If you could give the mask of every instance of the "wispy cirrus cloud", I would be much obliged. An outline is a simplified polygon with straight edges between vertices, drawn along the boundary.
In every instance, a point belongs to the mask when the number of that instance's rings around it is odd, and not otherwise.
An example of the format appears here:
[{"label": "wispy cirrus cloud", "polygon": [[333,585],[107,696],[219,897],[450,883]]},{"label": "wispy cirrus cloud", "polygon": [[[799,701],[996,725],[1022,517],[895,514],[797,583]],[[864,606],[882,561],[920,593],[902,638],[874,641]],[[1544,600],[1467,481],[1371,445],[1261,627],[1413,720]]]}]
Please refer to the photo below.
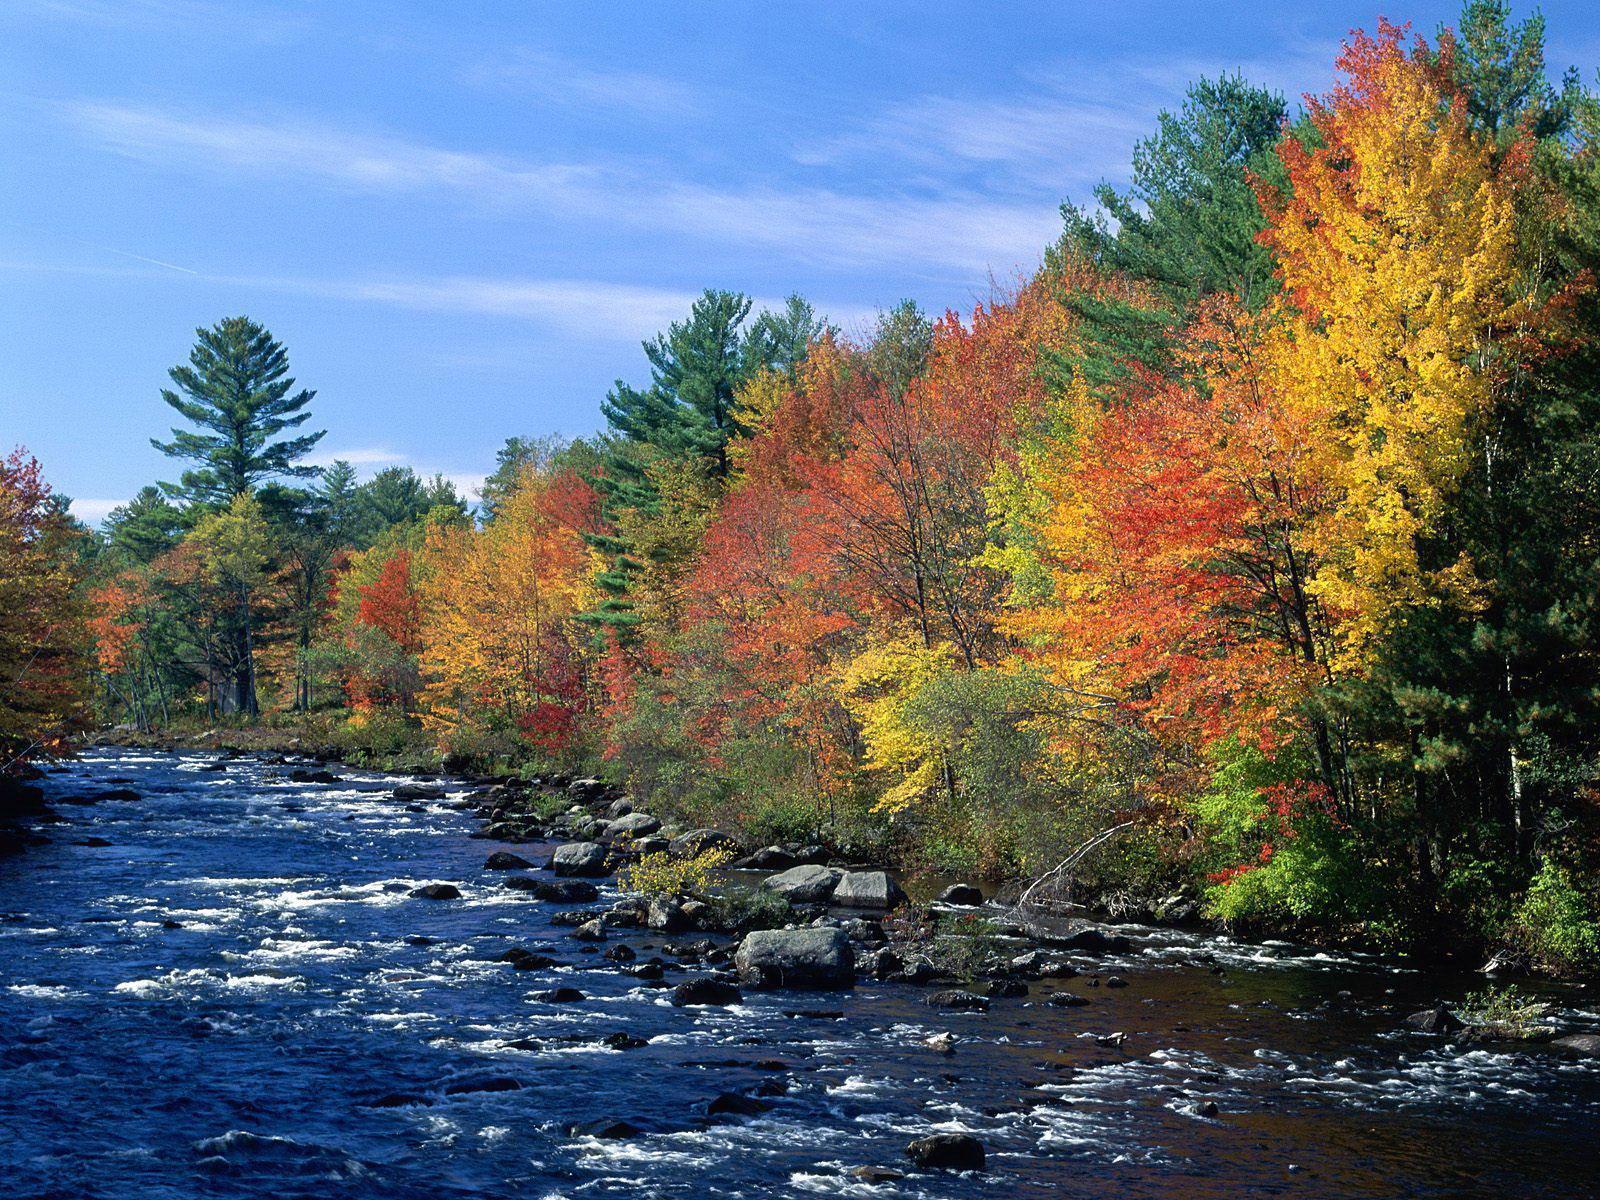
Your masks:
[{"label": "wispy cirrus cloud", "polygon": [[975,100],[963,97],[927,95],[889,107],[850,131],[835,136],[801,143],[794,151],[795,160],[808,165],[835,165],[870,161],[944,173],[975,172],[990,183],[1014,189],[1055,188],[1058,195],[1124,172],[1132,143],[1149,129],[1146,107],[1048,94],[1020,100]]},{"label": "wispy cirrus cloud", "polygon": [[1186,55],[1096,63],[1042,63],[1020,68],[1013,88],[979,95],[928,93],[887,105],[840,133],[801,140],[793,149],[794,160],[806,165],[923,172],[945,178],[974,176],[990,191],[1083,198],[1096,183],[1126,178],[1135,143],[1154,132],[1158,111],[1180,107],[1189,84],[1203,77],[1240,74],[1252,83],[1284,93],[1292,109],[1304,87],[1321,87],[1337,49],[1337,41],[1296,38],[1271,60],[1207,58]]},{"label": "wispy cirrus cloud", "polygon": [[715,186],[614,164],[530,163],[501,156],[441,148],[412,140],[356,133],[323,124],[195,116],[130,104],[82,102],[66,106],[67,116],[80,131],[116,153],[216,173],[297,176],[337,187],[440,195],[504,215],[529,213],[783,252],[805,261],[855,266],[893,262],[972,273],[1029,263],[1058,228],[1053,205],[998,201],[970,189],[893,190],[874,195],[853,194],[821,186]]},{"label": "wispy cirrus cloud", "polygon": [[195,0],[9,0],[0,16],[37,19],[112,29],[155,29],[211,38],[224,26],[229,37],[270,45],[291,42],[309,32],[314,25],[307,12],[287,10],[262,1],[244,5]]},{"label": "wispy cirrus cloud", "polygon": [[596,69],[539,49],[522,47],[487,61],[478,61],[460,72],[462,80],[474,86],[499,89],[569,107],[598,111],[609,110],[666,118],[682,118],[702,112],[706,104],[700,88],[657,74],[626,68]]},{"label": "wispy cirrus cloud", "polygon": [[[0,272],[62,274],[106,278],[144,279],[163,283],[220,288],[245,299],[256,293],[274,293],[361,304],[372,304],[432,313],[485,316],[523,322],[542,331],[597,342],[637,343],[683,317],[700,294],[692,290],[592,280],[470,276],[279,276],[214,273],[182,268],[183,274],[76,263],[48,263],[0,260]],[[878,310],[858,304],[817,301],[818,310],[846,328],[862,327],[873,319]],[[781,309],[785,301],[778,297],[755,297],[754,311]],[[109,251],[164,267],[170,265],[144,256]],[[392,460],[376,456],[368,461],[381,464]],[[382,456],[389,451],[376,447],[369,452]]]}]

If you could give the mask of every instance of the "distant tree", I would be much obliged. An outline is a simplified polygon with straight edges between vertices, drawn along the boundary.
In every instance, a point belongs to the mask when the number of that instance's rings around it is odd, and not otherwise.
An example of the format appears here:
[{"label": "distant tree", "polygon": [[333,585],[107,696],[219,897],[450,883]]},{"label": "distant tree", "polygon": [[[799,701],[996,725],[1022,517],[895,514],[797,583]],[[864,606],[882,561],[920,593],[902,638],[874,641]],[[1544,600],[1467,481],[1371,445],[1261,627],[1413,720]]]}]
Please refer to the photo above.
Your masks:
[{"label": "distant tree", "polygon": [[271,531],[259,501],[248,492],[240,492],[228,508],[207,514],[196,526],[188,541],[195,547],[198,563],[223,600],[217,623],[225,630],[226,657],[222,665],[229,685],[221,694],[223,710],[254,716],[259,713],[256,671],[256,646],[258,615],[271,556]]},{"label": "distant tree", "polygon": [[225,319],[211,328],[196,329],[197,341],[187,364],[174,367],[169,373],[178,390],[162,389],[163,400],[200,431],[174,428],[171,442],[151,441],[163,454],[193,463],[176,484],[162,483],[163,492],[187,503],[213,508],[227,507],[236,495],[253,493],[262,484],[276,480],[314,477],[317,470],[299,462],[323,436],[323,431],[280,438],[280,434],[300,428],[311,416],[305,409],[316,393],[305,388],[295,392],[284,347],[262,326],[243,316]]},{"label": "distant tree", "polygon": [[425,479],[408,466],[395,466],[382,469],[372,479],[354,488],[354,543],[363,547],[370,545],[388,529],[420,520],[436,508],[453,508],[464,518],[469,514],[469,505],[459,494],[452,482],[440,475]]},{"label": "distant tree", "polygon": [[129,502],[112,510],[104,522],[103,533],[107,550],[119,559],[127,559],[140,564],[148,564],[176,545],[183,533],[183,520],[181,511],[169,501],[159,488],[147,485]]},{"label": "distant tree", "polygon": [[75,592],[77,580],[72,544],[78,537],[50,502],[50,492],[37,462],[19,450],[0,460],[0,777],[8,774],[26,758],[62,749],[68,735],[81,725],[84,716],[83,617]]},{"label": "distant tree", "polygon": [[652,384],[641,392],[619,381],[601,409],[612,429],[633,442],[643,443],[673,455],[694,454],[710,460],[714,474],[725,478],[728,472],[727,443],[738,430],[735,414],[736,394],[750,370],[740,331],[753,305],[743,294],[708,289],[694,304],[687,320],[675,323],[643,347],[651,366]]},{"label": "distant tree", "polygon": [[795,293],[788,297],[780,312],[763,311],[752,322],[744,340],[745,371],[747,375],[762,369],[790,375],[804,359],[811,345],[824,336],[837,336],[838,330],[817,313],[811,304]]},{"label": "distant tree", "polygon": [[1170,371],[1169,337],[1193,307],[1210,294],[1228,293],[1250,312],[1260,308],[1276,290],[1272,254],[1256,240],[1266,223],[1252,186],[1255,178],[1280,183],[1283,170],[1273,150],[1283,135],[1287,113],[1283,99],[1234,75],[1193,83],[1179,112],[1160,112],[1157,132],[1134,146],[1131,186],[1124,193],[1105,183],[1094,189],[1101,213],[1063,205],[1066,233],[1055,254],[1082,255],[1107,274],[1138,282],[1142,290],[1135,296],[1078,294],[1070,302],[1083,324],[1083,344],[1061,367],[1097,388],[1119,385],[1133,363]]},{"label": "distant tree", "polygon": [[1569,72],[1559,92],[1547,80],[1544,47],[1545,19],[1537,12],[1519,24],[1512,23],[1510,5],[1503,0],[1467,0],[1456,32],[1440,29],[1440,48],[1449,47],[1453,78],[1465,98],[1470,119],[1502,147],[1509,144],[1524,129],[1536,139],[1557,136],[1571,127],[1580,91],[1575,74]]}]

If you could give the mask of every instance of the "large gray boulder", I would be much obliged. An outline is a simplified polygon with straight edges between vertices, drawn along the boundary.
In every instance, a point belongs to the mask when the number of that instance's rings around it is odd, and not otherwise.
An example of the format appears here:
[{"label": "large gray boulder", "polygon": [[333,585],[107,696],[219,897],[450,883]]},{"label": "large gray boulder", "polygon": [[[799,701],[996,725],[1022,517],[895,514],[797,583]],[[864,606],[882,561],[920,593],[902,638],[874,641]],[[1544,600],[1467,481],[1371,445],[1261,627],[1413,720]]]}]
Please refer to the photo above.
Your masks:
[{"label": "large gray boulder", "polygon": [[671,854],[682,857],[692,857],[713,849],[726,851],[731,854],[737,853],[739,849],[738,843],[732,838],[718,830],[707,828],[695,828],[673,838],[668,846]]},{"label": "large gray boulder", "polygon": [[794,903],[813,903],[825,901],[831,896],[842,875],[838,869],[824,866],[807,864],[798,866],[763,880],[761,886]]},{"label": "large gray boulder", "polygon": [[885,871],[851,871],[844,874],[839,880],[832,894],[832,899],[835,904],[856,908],[888,910],[906,901],[906,896],[902,889]]},{"label": "large gray boulder", "polygon": [[646,813],[632,813],[613,820],[608,824],[606,831],[612,837],[623,836],[636,837],[647,836],[658,831],[662,825],[658,818]]},{"label": "large gray boulder", "polygon": [[606,853],[604,847],[592,842],[577,842],[561,845],[555,850],[549,867],[559,876],[600,876],[606,873],[605,865]]},{"label": "large gray boulder", "polygon": [[809,927],[801,929],[756,931],[746,935],[735,956],[734,965],[743,985],[759,989],[784,988],[845,988],[853,986],[855,976],[853,950],[844,930],[828,927]]},{"label": "large gray boulder", "polygon": [[1555,1039],[1554,1045],[1570,1052],[1586,1055],[1592,1058],[1600,1058],[1600,1034],[1590,1033],[1577,1033]]}]

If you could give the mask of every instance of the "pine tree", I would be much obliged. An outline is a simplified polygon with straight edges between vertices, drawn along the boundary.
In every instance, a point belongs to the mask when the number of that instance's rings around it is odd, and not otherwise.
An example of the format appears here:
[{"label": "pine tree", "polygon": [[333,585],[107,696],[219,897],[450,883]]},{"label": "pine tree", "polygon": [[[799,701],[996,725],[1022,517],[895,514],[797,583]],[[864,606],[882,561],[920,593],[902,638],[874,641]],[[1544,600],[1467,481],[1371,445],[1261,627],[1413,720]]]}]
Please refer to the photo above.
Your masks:
[{"label": "pine tree", "polygon": [[305,388],[295,392],[284,347],[262,326],[243,316],[224,319],[210,328],[196,329],[197,340],[186,365],[175,366],[169,373],[178,390],[162,389],[163,400],[200,431],[174,428],[171,442],[151,441],[163,454],[193,463],[176,484],[162,483],[163,491],[177,499],[210,509],[227,507],[237,495],[254,493],[260,485],[280,479],[315,477],[317,469],[298,463],[323,436],[321,431],[279,439],[279,435],[302,426],[311,416],[305,409],[316,393]]}]

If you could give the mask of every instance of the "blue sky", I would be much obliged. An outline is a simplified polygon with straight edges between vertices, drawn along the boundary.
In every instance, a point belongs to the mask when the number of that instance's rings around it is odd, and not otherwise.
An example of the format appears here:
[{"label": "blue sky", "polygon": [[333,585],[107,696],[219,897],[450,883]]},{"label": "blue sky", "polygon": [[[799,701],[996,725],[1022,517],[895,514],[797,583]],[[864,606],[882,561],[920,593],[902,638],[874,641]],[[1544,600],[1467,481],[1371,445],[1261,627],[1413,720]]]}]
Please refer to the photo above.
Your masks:
[{"label": "blue sky", "polygon": [[[6,0],[0,7],[0,310],[0,445],[26,444],[87,520],[172,469],[147,443],[172,423],[158,392],[201,324],[247,312],[285,341],[299,382],[318,390],[314,426],[328,429],[321,457],[445,473],[473,487],[508,434],[591,432],[610,381],[646,377],[638,342],[679,315],[706,285],[737,289],[768,301],[798,290],[849,330],[907,295],[931,310],[962,309],[1030,268],[1059,227],[1058,204],[1125,175],[1132,144],[1195,76],[1235,69],[1292,97],[1326,87],[1340,37],[1385,11],[1430,33],[1458,4],[1266,3],[722,3],[628,4],[211,2],[207,0]],[[1545,2],[1552,68],[1600,63],[1600,13],[1591,0]]]}]

